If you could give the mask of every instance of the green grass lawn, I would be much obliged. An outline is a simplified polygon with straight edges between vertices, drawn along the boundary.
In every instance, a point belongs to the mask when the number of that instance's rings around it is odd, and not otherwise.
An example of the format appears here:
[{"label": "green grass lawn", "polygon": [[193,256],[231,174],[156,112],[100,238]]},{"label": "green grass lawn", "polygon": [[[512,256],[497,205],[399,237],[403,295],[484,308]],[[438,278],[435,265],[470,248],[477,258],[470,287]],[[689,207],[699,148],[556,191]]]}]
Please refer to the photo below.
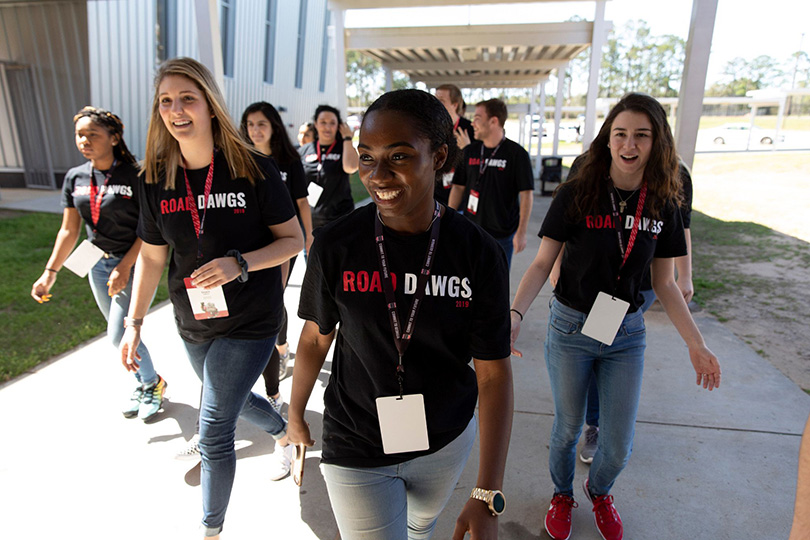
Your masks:
[{"label": "green grass lawn", "polygon": [[[40,305],[30,297],[31,285],[39,278],[50,255],[55,237],[61,223],[61,215],[37,213],[16,213],[0,219],[0,382],[8,381],[51,357],[61,354],[106,331],[106,323],[93,298],[87,279],[79,277],[65,269],[60,271],[58,279],[51,291],[53,295],[51,301]],[[168,296],[165,272],[154,302],[165,300]]]},{"label": "green grass lawn", "polygon": [[367,199],[370,195],[363,185],[361,181],[357,172],[350,175],[350,185],[351,189],[352,197],[355,203]]}]

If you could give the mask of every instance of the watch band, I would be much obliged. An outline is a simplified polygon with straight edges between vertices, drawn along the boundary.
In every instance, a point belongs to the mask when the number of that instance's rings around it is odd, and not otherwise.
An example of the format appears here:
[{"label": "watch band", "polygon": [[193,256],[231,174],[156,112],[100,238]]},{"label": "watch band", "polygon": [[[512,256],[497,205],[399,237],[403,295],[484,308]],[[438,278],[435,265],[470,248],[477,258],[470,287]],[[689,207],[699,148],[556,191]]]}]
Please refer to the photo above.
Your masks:
[{"label": "watch band", "polygon": [[[479,487],[475,487],[470,494],[470,498],[482,501],[487,504],[488,507],[493,516],[499,516],[505,511],[505,498],[503,494],[500,490],[487,490]],[[499,499],[497,507],[494,503],[497,497]]]}]

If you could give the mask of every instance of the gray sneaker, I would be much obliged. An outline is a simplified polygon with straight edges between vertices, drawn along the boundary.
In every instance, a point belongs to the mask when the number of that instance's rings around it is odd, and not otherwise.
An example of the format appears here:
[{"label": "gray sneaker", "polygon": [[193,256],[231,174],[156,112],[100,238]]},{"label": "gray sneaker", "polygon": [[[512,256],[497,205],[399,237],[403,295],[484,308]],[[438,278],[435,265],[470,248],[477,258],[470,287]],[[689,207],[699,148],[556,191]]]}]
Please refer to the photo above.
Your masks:
[{"label": "gray sneaker", "polygon": [[199,435],[195,433],[185,446],[178,451],[175,456],[175,459],[182,460],[200,460]]},{"label": "gray sneaker", "polygon": [[580,457],[581,461],[587,464],[591,464],[597,449],[599,427],[588,425],[585,434],[585,440],[580,451]]},{"label": "gray sneaker", "polygon": [[133,392],[126,404],[122,409],[122,413],[125,418],[133,418],[137,416],[139,412],[141,402],[144,394],[142,385],[139,385]]},{"label": "gray sneaker", "polygon": [[281,412],[284,402],[283,398],[280,393],[277,399],[271,396],[267,396],[267,400],[268,400],[275,411],[281,416]]}]

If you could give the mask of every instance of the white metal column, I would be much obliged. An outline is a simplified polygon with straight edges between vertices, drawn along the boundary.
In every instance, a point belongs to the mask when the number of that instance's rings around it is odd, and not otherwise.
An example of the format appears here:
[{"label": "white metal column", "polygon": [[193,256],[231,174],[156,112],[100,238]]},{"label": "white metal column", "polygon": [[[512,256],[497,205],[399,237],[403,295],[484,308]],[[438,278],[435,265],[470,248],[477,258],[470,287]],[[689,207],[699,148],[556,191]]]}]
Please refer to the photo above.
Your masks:
[{"label": "white metal column", "polygon": [[541,170],[542,152],[542,142],[544,127],[546,99],[546,81],[542,82],[540,87],[541,91],[540,97],[539,112],[540,121],[539,123],[537,151],[535,163],[534,177],[538,179]]},{"label": "white metal column", "polygon": [[564,85],[565,71],[567,68],[567,63],[566,66],[557,67],[557,78],[558,80],[556,97],[555,102],[555,108],[554,121],[555,125],[552,155],[558,155],[559,137],[559,132],[561,120],[561,112],[564,95]]},{"label": "white metal column", "polygon": [[698,131],[701,114],[709,59],[718,0],[693,0],[691,20],[678,105],[675,132],[676,147],[682,159],[691,170],[693,164]]},{"label": "white metal column", "polygon": [[201,63],[205,65],[213,74],[221,92],[225,95],[224,75],[223,68],[222,47],[217,0],[195,0],[195,12],[197,24],[198,42],[198,47]]},{"label": "white metal column", "polygon": [[384,66],[385,82],[385,92],[390,92],[393,88],[393,71],[389,68]]},{"label": "white metal column", "polygon": [[602,49],[606,39],[605,8],[606,4],[606,0],[597,0],[593,26],[587,97],[586,102],[585,121],[582,145],[583,152],[587,150],[594,137],[596,112],[595,107],[598,95],[602,53]]},{"label": "white metal column", "polygon": [[346,67],[347,63],[346,59],[345,36],[345,9],[337,3],[332,3],[334,34],[335,72],[337,79],[337,96],[338,108],[344,115],[347,114],[346,77]]}]

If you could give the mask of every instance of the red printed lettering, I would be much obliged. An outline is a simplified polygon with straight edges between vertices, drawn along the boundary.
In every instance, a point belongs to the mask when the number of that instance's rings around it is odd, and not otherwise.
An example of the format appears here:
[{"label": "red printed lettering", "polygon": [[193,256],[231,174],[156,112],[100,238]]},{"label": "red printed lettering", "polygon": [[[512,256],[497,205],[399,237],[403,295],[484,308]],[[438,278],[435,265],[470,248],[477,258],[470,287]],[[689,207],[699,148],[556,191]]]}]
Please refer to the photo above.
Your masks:
[{"label": "red printed lettering", "polygon": [[355,285],[355,274],[350,271],[344,271],[343,276],[343,288],[344,292],[356,292]]}]

